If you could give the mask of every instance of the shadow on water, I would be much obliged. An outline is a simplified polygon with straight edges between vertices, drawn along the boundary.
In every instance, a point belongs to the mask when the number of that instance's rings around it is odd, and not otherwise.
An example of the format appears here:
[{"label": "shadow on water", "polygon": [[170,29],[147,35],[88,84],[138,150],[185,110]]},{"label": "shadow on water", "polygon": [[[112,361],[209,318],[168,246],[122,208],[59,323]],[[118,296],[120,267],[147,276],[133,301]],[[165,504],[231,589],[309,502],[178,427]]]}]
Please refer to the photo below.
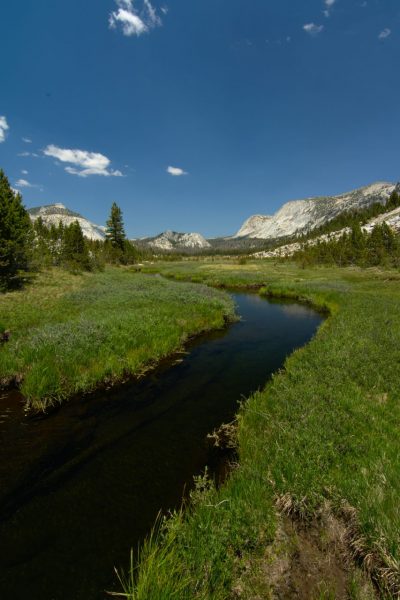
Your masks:
[{"label": "shadow on water", "polygon": [[264,385],[270,375],[282,366],[286,356],[309,340],[324,318],[307,307],[291,303],[267,301],[255,294],[234,293],[242,320],[224,331],[204,336],[193,343],[179,364],[167,363],[138,383],[126,385],[97,397],[69,403],[48,419],[25,420],[18,393],[6,394],[0,402],[0,433],[2,441],[2,457],[0,463],[0,597],[9,600],[99,600],[105,598],[104,590],[116,589],[113,566],[127,566],[131,546],[135,549],[151,528],[159,511],[179,506],[186,486],[191,486],[193,475],[203,470],[209,459],[206,437],[213,429],[232,419],[241,399]]}]

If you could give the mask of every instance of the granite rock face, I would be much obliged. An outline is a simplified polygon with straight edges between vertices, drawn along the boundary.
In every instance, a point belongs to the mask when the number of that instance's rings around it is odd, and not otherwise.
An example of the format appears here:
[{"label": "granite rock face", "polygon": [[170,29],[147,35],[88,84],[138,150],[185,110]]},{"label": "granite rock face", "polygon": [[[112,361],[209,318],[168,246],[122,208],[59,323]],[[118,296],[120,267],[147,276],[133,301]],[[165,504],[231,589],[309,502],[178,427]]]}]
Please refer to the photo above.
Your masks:
[{"label": "granite rock face", "polygon": [[379,182],[336,196],[317,197],[287,202],[272,216],[255,215],[247,219],[234,238],[246,238],[273,239],[289,236],[299,233],[304,233],[322,225],[345,211],[367,207],[376,202],[385,203],[395,188],[396,184],[385,182]]},{"label": "granite rock face", "polygon": [[79,214],[68,209],[62,204],[58,203],[34,208],[28,210],[31,220],[34,221],[40,217],[48,228],[52,225],[58,226],[61,221],[64,226],[68,226],[75,221],[78,221],[81,227],[84,236],[89,239],[103,241],[106,239],[105,228],[97,225],[91,222]]},{"label": "granite rock face", "polygon": [[188,249],[205,249],[211,247],[210,243],[199,233],[180,233],[172,231],[166,231],[153,238],[142,239],[141,242],[145,243],[153,248],[167,251],[171,250]]}]

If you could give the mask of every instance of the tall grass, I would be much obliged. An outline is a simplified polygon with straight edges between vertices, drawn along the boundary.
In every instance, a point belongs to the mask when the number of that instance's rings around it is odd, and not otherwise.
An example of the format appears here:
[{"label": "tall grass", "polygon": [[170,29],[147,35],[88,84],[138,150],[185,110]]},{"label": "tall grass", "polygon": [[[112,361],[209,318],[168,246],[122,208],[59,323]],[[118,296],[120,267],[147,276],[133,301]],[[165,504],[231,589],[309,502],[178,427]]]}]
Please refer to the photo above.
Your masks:
[{"label": "tall grass", "polygon": [[[331,315],[308,346],[294,353],[266,387],[244,403],[238,417],[239,463],[221,490],[205,485],[192,507],[172,519],[173,540],[162,535],[151,543],[151,561],[146,547],[137,571],[124,591],[130,600],[207,599],[221,600],[234,597],[235,585],[256,554],[268,547],[275,535],[277,507],[310,518],[327,504],[350,528],[349,542],[352,549],[381,587],[383,597],[400,594],[400,440],[400,275],[397,271],[323,269],[303,270],[291,265],[277,265],[261,262],[244,266],[220,263],[180,263],[163,267],[163,272],[182,278],[195,278],[218,285],[244,285],[248,282],[263,286],[262,294],[305,299],[331,311]],[[161,589],[169,572],[170,576],[163,596]],[[268,565],[264,565],[264,575],[268,580]],[[145,577],[146,593],[140,588]]]},{"label": "tall grass", "polygon": [[181,348],[188,338],[202,331],[223,327],[226,321],[234,317],[233,303],[227,294],[192,284],[178,284],[161,278],[145,276],[128,270],[114,268],[101,273],[76,276],[56,270],[41,274],[33,286],[23,291],[10,293],[0,296],[0,315],[5,328],[11,331],[10,341],[0,347],[0,380],[4,384],[13,380],[19,381],[28,406],[35,409],[44,409],[53,403],[63,401],[71,395],[91,390],[100,384],[110,384],[131,375],[139,375],[162,358]]}]

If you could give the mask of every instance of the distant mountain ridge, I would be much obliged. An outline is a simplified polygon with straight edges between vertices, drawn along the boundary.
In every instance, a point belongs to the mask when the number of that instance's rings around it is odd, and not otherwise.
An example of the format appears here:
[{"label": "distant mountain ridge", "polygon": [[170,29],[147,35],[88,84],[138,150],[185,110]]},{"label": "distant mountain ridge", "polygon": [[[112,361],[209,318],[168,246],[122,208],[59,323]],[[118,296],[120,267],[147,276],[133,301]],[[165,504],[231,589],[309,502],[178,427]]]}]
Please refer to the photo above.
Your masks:
[{"label": "distant mountain ridge", "polygon": [[155,249],[166,251],[171,251],[185,249],[204,249],[211,248],[210,244],[200,233],[181,233],[169,230],[168,230],[152,238],[142,238],[140,241],[141,244],[149,246]]},{"label": "distant mountain ridge", "polygon": [[296,200],[285,203],[273,216],[255,215],[246,220],[234,238],[242,238],[275,239],[291,236],[298,233],[303,233],[322,225],[345,211],[364,208],[376,202],[385,203],[391,194],[396,188],[396,184],[385,182],[377,182],[370,185],[336,196],[313,197],[302,200]]},{"label": "distant mountain ridge", "polygon": [[41,206],[29,209],[28,212],[32,221],[34,221],[40,217],[48,228],[52,225],[58,226],[60,220],[66,227],[75,221],[78,221],[85,237],[92,240],[104,241],[106,239],[105,228],[91,222],[78,213],[72,211],[59,202],[55,204]]},{"label": "distant mountain ridge", "polygon": [[[377,182],[337,196],[315,197],[287,202],[273,216],[257,215],[248,218],[234,237],[207,239],[199,233],[185,233],[168,230],[156,236],[132,240],[136,245],[162,252],[176,252],[197,253],[204,251],[229,253],[229,250],[239,249],[253,251],[258,249],[276,247],[281,239],[287,238],[288,242],[282,241],[280,243],[289,243],[290,238],[298,234],[304,234],[328,222],[344,212],[368,207],[377,202],[385,204],[394,189],[400,193],[400,185],[388,182]],[[58,225],[60,221],[66,226],[78,220],[84,234],[88,239],[104,241],[106,239],[105,228],[91,222],[78,213],[71,210],[59,203],[28,209],[32,222],[41,217],[46,226]]]}]

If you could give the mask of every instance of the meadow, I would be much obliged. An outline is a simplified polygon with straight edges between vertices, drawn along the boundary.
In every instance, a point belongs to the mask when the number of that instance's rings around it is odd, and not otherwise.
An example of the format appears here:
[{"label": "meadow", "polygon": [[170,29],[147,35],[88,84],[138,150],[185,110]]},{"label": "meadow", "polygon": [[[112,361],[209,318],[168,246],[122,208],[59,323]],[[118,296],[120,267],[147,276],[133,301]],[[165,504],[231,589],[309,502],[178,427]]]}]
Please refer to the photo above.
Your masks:
[{"label": "meadow", "polygon": [[163,358],[183,348],[188,338],[206,330],[224,327],[234,316],[233,303],[228,295],[204,286],[168,281],[162,278],[143,275],[127,268],[109,268],[103,272],[74,274],[58,269],[44,271],[22,290],[0,294],[0,312],[1,330],[10,332],[8,341],[0,345],[0,382],[2,386],[17,385],[26,399],[27,408],[41,411],[74,395],[89,392],[100,386],[108,386],[132,376],[140,376]]},{"label": "meadow", "polygon": [[[189,506],[159,523],[142,549],[138,569],[134,554],[130,571],[120,575],[126,599],[135,600],[267,598],[273,597],[280,557],[289,555],[290,536],[281,537],[287,519],[318,531],[321,545],[327,532],[322,523],[334,523],[354,567],[345,566],[349,573],[343,597],[336,592],[334,568],[317,590],[309,591],[308,598],[345,598],[399,597],[400,589],[400,441],[400,273],[394,270],[321,268],[303,269],[293,264],[256,261],[249,262],[208,260],[155,265],[149,269],[180,280],[194,281],[220,287],[260,286],[260,294],[272,297],[290,297],[328,311],[330,315],[311,342],[288,358],[282,370],[260,391],[244,402],[237,418],[237,460],[227,481],[218,490],[206,475],[198,478]],[[375,587],[367,589],[361,581],[366,574]],[[326,547],[340,543],[330,540]]]}]

